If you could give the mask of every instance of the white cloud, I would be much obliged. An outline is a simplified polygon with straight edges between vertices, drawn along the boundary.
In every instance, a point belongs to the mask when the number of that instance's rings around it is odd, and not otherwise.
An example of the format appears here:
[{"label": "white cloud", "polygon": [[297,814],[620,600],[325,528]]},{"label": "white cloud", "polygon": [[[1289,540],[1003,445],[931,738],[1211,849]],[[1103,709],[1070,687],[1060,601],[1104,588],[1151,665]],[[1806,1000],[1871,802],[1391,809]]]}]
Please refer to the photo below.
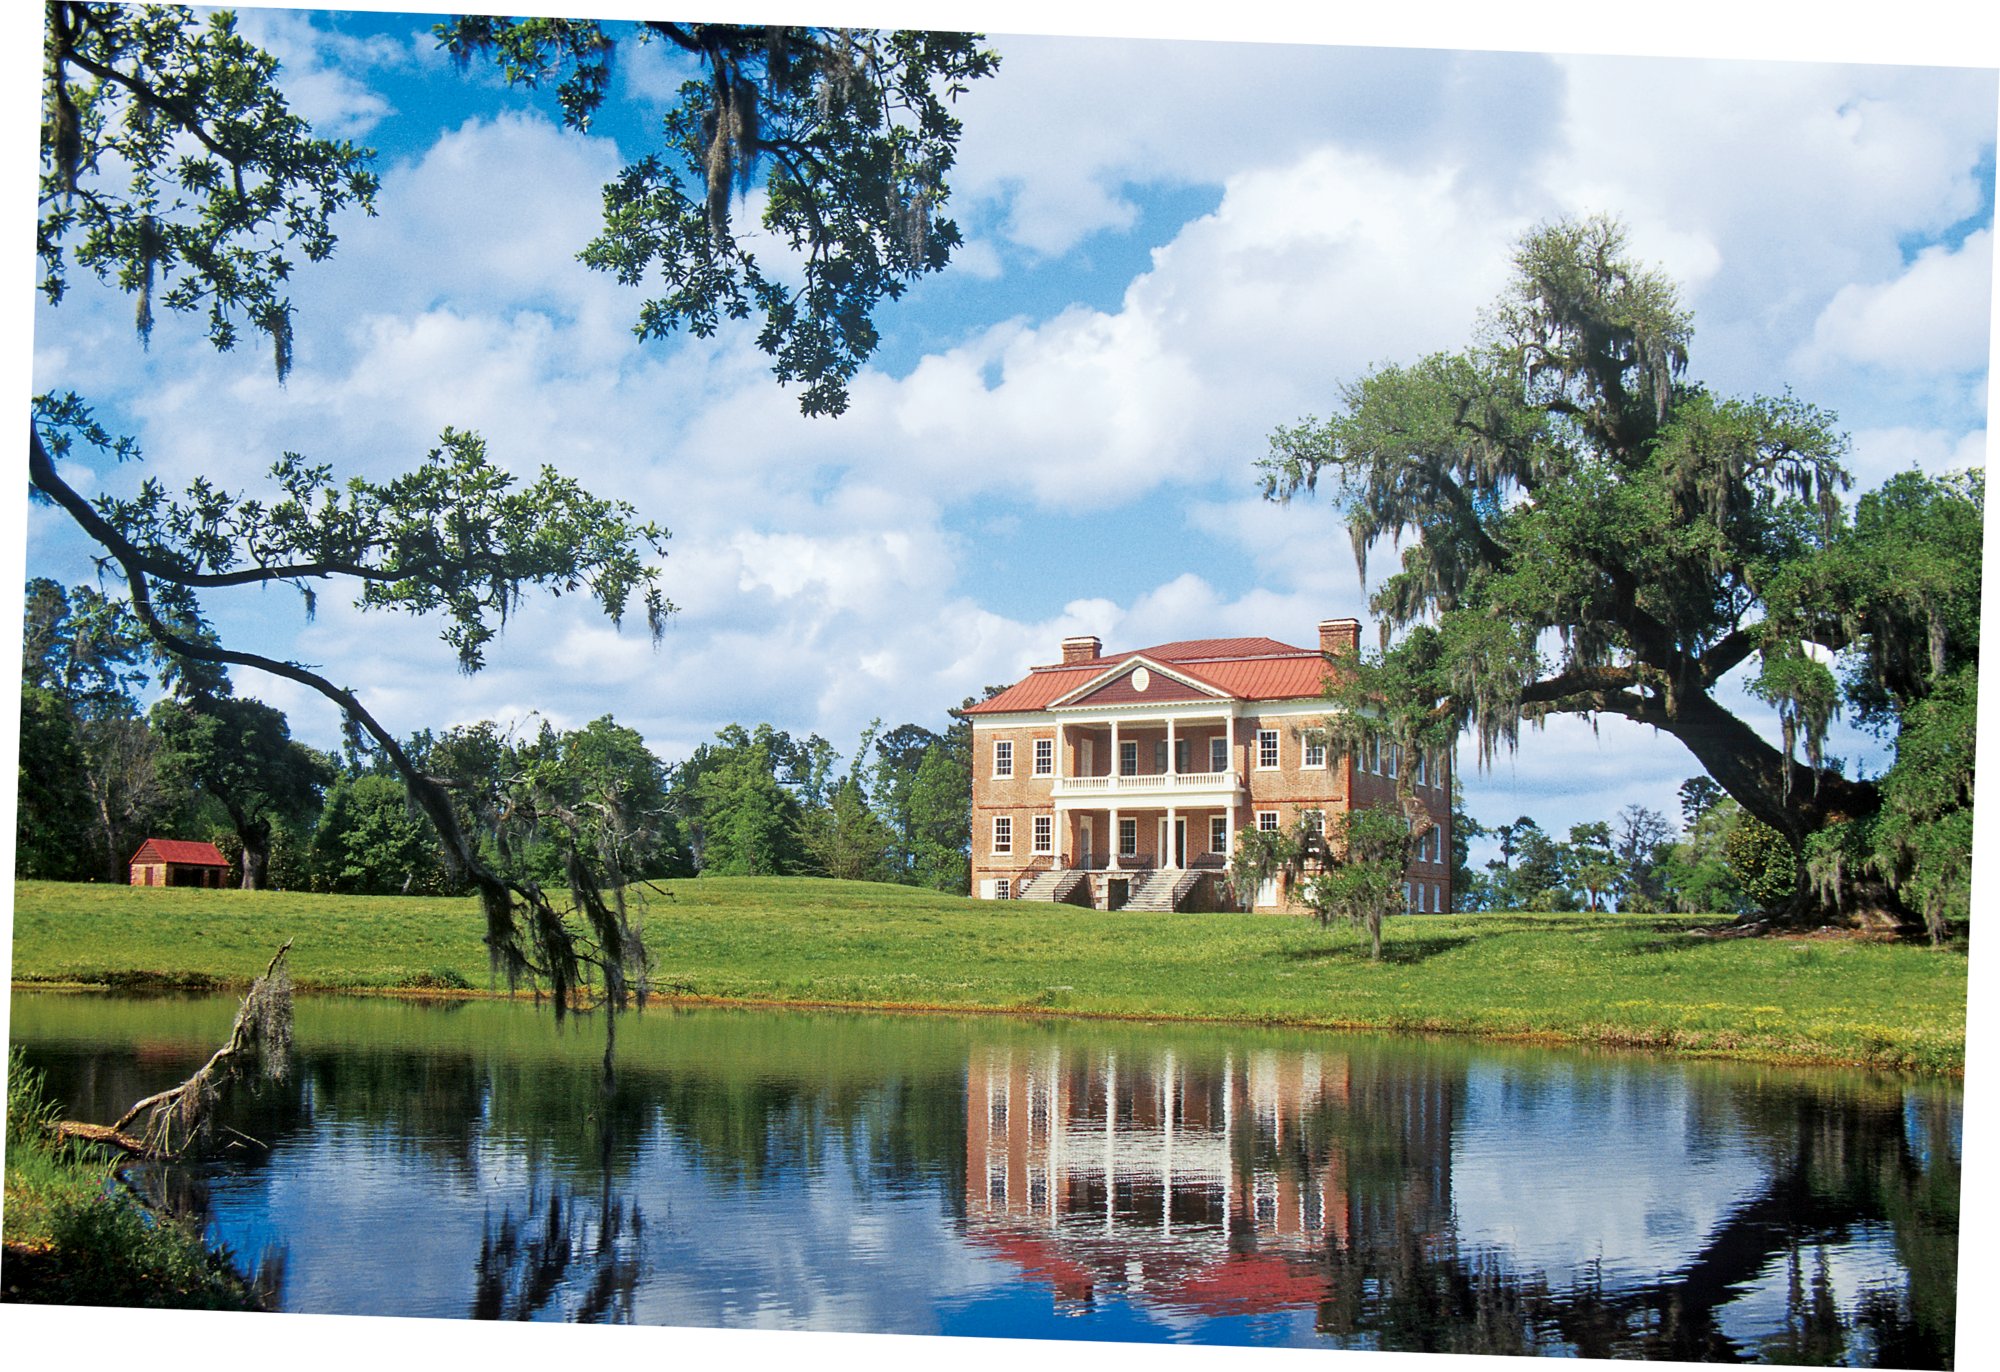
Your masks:
[{"label": "white cloud", "polygon": [[1851,436],[1852,448],[1848,464],[1854,476],[1854,489],[1857,493],[1875,488],[1890,476],[1913,467],[1934,474],[1985,466],[1986,458],[1986,434],[1984,428],[1965,433],[1910,426],[1900,426],[1883,429],[1856,430]]},{"label": "white cloud", "polygon": [[321,137],[354,138],[364,135],[392,111],[389,101],[364,81],[365,72],[406,68],[416,60],[411,48],[382,36],[359,38],[324,25],[325,17],[305,12],[247,7],[237,10],[238,30],[246,39],[279,59],[282,86],[290,109],[310,123]]},{"label": "white cloud", "polygon": [[1984,372],[1988,362],[1992,284],[1992,232],[1983,228],[1967,236],[1956,249],[1940,244],[1923,249],[1901,274],[1885,281],[1843,285],[1819,315],[1800,364],[1815,369],[1842,362],[1907,374]]}]

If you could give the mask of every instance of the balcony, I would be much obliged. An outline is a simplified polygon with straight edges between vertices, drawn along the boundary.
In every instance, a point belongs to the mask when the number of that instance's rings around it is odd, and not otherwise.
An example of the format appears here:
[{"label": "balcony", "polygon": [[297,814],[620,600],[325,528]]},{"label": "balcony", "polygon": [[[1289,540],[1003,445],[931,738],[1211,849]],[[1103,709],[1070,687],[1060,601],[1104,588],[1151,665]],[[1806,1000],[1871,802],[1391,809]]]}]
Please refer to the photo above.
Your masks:
[{"label": "balcony", "polygon": [[1055,780],[1052,794],[1059,799],[1091,798],[1115,800],[1129,798],[1142,802],[1153,801],[1162,803],[1175,798],[1241,791],[1241,778],[1234,769],[1216,772],[1163,773],[1127,775],[1065,777]]}]

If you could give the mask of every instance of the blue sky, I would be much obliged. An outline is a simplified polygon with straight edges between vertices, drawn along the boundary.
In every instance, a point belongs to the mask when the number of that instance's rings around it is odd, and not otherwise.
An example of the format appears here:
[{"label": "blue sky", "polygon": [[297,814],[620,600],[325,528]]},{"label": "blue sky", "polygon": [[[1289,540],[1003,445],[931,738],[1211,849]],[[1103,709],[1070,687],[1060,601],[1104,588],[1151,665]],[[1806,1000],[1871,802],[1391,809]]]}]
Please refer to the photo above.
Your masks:
[{"label": "blue sky", "polygon": [[[599,188],[644,142],[680,76],[659,47],[623,51],[608,115],[585,137],[559,128],[551,98],[458,72],[435,50],[430,17],[245,8],[242,27],[280,56],[295,106],[321,128],[379,149],[380,217],[347,219],[336,259],[299,274],[297,370],[280,388],[261,349],[215,355],[186,319],[163,319],[142,351],[126,297],[80,282],[64,306],[34,312],[33,386],[81,390],[146,447],[146,471],[178,484],[199,473],[250,486],[284,449],[378,477],[412,465],[446,424],[482,432],[496,461],[525,474],[548,461],[674,530],[662,585],[681,608],[659,649],[590,617],[575,599],[531,603],[477,677],[459,677],[434,625],[359,613],[330,596],[310,625],[282,589],[210,602],[226,636],[327,668],[400,732],[539,713],[566,727],[611,712],[674,760],[733,720],[822,733],[845,753],[871,718],[943,727],[946,707],[1053,657],[1060,637],[1095,632],[1112,648],[1204,635],[1259,634],[1309,644],[1319,618],[1368,612],[1343,531],[1323,501],[1276,507],[1257,498],[1254,466],[1273,427],[1327,411],[1343,378],[1468,340],[1520,234],[1553,215],[1610,212],[1626,219],[1635,250],[1679,278],[1696,316],[1695,374],[1725,393],[1796,391],[1840,414],[1860,489],[1912,464],[1936,472],[1985,462],[1996,86],[1990,69],[993,34],[1003,69],[959,102],[966,128],[951,208],[969,240],[955,265],[877,315],[887,341],[841,420],[803,420],[743,331],[642,345],[628,331],[641,297],[573,261],[595,228]],[[1528,812],[1555,832],[1636,801],[1675,815],[1674,787],[1699,768],[1674,741],[1622,723],[1560,720],[1483,775],[1461,755],[1469,810],[1491,824]],[[29,513],[30,572],[83,580],[86,550],[54,511]],[[334,744],[335,715],[303,690],[245,676],[238,687],[281,706],[308,742]],[[1880,750],[1849,733],[1832,750],[1879,766]],[[143,475],[131,468],[84,478],[120,490]]]},{"label": "blue sky", "polygon": [[[880,317],[888,344],[837,424],[802,422],[743,339],[641,346],[626,332],[638,300],[570,260],[592,230],[598,187],[637,146],[625,124],[586,139],[557,131],[546,102],[461,78],[428,51],[424,20],[244,13],[282,58],[297,104],[316,121],[382,149],[382,218],[346,226],[339,258],[300,277],[300,366],[282,390],[259,352],[215,356],[183,321],[163,320],[147,354],[132,339],[130,301],[81,285],[62,310],[30,309],[27,272],[16,278],[15,385],[81,389],[142,437],[151,470],[176,483],[201,472],[248,484],[286,447],[377,476],[412,464],[446,423],[479,429],[509,466],[556,462],[676,530],[664,584],[683,609],[659,652],[546,600],[514,622],[486,674],[459,678],[432,626],[358,616],[331,599],[308,628],[282,591],[220,616],[245,641],[339,670],[400,730],[542,711],[564,725],[612,712],[673,758],[733,719],[822,732],[845,751],[871,716],[941,725],[945,706],[1050,655],[1064,634],[1095,631],[1114,647],[1217,632],[1306,640],[1319,617],[1365,611],[1343,536],[1324,506],[1263,507],[1249,475],[1272,426],[1326,410],[1336,382],[1369,366],[1459,344],[1504,279],[1508,244],[1541,217],[1604,210],[1623,215],[1639,251],[1680,277],[1697,316],[1696,371],[1724,391],[1797,391],[1841,414],[1864,488],[1912,462],[1932,471],[1985,463],[1997,31],[1993,9],[1935,0],[1850,8],[1685,0],[1668,10],[1576,0],[1304,7],[1256,0],[1217,10],[1096,3],[791,2],[783,18],[1129,36],[1093,44],[998,37],[1003,73],[969,97],[954,211],[971,240],[958,266]],[[1493,822],[1528,811],[1557,831],[1637,799],[1666,811],[1693,762],[1675,742],[1614,722],[1554,725],[1489,774],[1463,769],[1472,813]],[[366,1336],[492,1360],[574,1355],[590,1332],[296,1319],[285,1336],[314,1363]],[[1014,1368],[1021,1349],[999,1341],[817,1340],[820,1358]],[[36,6],[5,11],[13,186],[31,183]],[[46,510],[25,514],[28,569],[74,581],[90,575],[82,550]],[[245,679],[315,743],[331,744],[336,721],[311,698]],[[673,1353],[782,1356],[798,1346],[675,1329]],[[62,1311],[10,1309],[9,1340],[74,1338]],[[1158,45],[1134,34],[1318,39],[1320,46]],[[158,1341],[157,1316],[97,1310],[93,1333]],[[1966,1174],[1968,1273],[1977,1267],[1985,1171]],[[617,94],[642,109],[671,79],[630,65]],[[19,264],[31,256],[25,206],[0,222]],[[1212,1351],[1202,1365],[1262,1368],[1271,1357]],[[1125,1364],[1115,1350],[1088,1349],[1070,1365]],[[1988,1116],[1977,1092],[1968,1103],[1968,1141]],[[1992,1338],[1969,1318],[1963,1360]],[[1572,49],[1674,56],[1552,56]]]}]

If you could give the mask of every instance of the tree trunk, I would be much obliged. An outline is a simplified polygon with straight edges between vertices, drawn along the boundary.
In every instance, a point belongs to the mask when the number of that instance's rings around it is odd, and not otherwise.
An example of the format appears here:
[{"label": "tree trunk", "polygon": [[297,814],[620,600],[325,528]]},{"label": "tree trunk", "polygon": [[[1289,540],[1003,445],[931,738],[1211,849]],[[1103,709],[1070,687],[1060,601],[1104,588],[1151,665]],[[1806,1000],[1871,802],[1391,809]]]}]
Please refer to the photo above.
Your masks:
[{"label": "tree trunk", "polygon": [[1796,876],[1795,892],[1783,906],[1758,913],[1750,922],[1788,928],[1833,926],[1910,934],[1922,932],[1922,922],[1884,881],[1859,871],[1844,872],[1831,889],[1823,890],[1807,873],[1803,850],[1809,837],[1836,822],[1867,818],[1881,806],[1880,792],[1875,784],[1846,778],[1828,769],[1816,770],[1785,755],[1702,691],[1686,691],[1679,696],[1673,709],[1647,715],[1642,722],[1652,723],[1681,741],[1744,811],[1781,833],[1793,848]]},{"label": "tree trunk", "polygon": [[241,889],[253,891],[266,889],[271,837],[271,826],[268,819],[237,820],[236,830],[242,847],[242,866]]}]

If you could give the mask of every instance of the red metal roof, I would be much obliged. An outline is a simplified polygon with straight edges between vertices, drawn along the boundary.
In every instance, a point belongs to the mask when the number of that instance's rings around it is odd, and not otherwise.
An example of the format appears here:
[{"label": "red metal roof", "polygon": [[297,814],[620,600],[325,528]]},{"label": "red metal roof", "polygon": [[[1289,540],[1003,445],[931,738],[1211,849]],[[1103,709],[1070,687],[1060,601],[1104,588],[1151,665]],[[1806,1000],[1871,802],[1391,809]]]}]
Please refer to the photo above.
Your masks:
[{"label": "red metal roof", "polygon": [[155,838],[148,838],[130,861],[135,864],[150,855],[153,859],[173,864],[227,867],[229,862],[212,843]]},{"label": "red metal roof", "polygon": [[994,714],[1041,710],[1133,657],[1171,664],[1190,678],[1206,682],[1240,700],[1269,700],[1309,698],[1322,696],[1327,663],[1321,653],[1260,636],[1177,641],[1141,650],[1105,655],[1087,662],[1033,667],[1028,676],[990,699],[970,707],[965,713]]},{"label": "red metal roof", "polygon": [[1276,654],[1308,654],[1317,658],[1317,651],[1304,649],[1264,637],[1239,637],[1177,641],[1139,650],[1138,655],[1160,660],[1177,662],[1248,657]]}]

